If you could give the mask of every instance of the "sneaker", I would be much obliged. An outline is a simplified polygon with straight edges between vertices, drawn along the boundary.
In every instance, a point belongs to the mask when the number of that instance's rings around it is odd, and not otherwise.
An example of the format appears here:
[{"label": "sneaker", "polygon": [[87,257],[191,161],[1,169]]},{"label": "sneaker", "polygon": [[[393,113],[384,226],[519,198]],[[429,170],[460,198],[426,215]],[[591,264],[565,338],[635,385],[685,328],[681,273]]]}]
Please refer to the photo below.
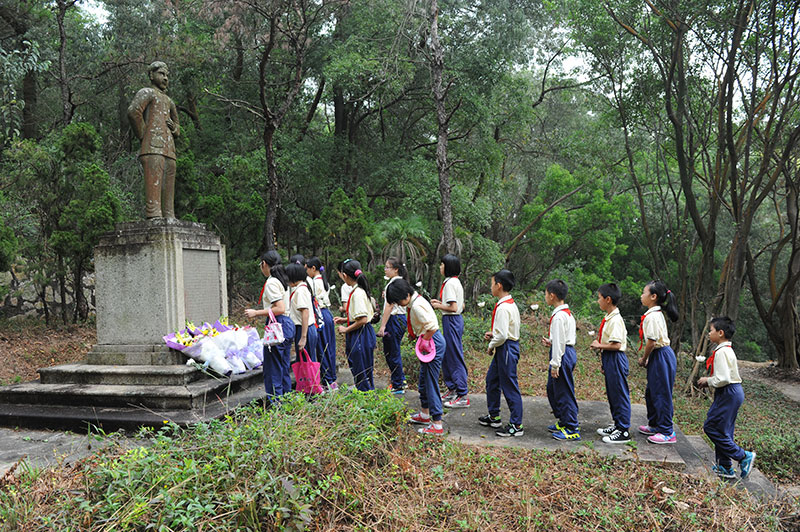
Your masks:
[{"label": "sneaker", "polygon": [[603,437],[602,440],[605,443],[626,443],[632,440],[629,433],[627,430],[623,430],[615,429],[611,434]]},{"label": "sneaker", "polygon": [[556,433],[561,431],[564,427],[560,425],[560,422],[556,422],[556,423],[547,427],[547,430],[552,433]]},{"label": "sneaker", "polygon": [[522,423],[518,425],[510,423],[501,429],[500,429],[495,432],[496,435],[502,437],[520,437],[524,435],[524,431]]},{"label": "sneaker", "polygon": [[441,399],[443,403],[454,399],[458,396],[456,391],[446,390],[448,391],[441,395]]},{"label": "sneaker", "polygon": [[712,465],[712,471],[721,478],[729,479],[733,479],[736,477],[734,469],[731,467],[727,467],[720,465]]},{"label": "sneaker", "polygon": [[674,430],[670,435],[667,435],[659,433],[650,436],[646,439],[651,443],[658,444],[675,444],[677,440]]},{"label": "sneaker", "polygon": [[643,425],[638,427],[639,432],[644,435],[649,436],[655,435],[656,433],[650,426],[646,425]]},{"label": "sneaker", "polygon": [[581,441],[580,431],[578,429],[574,430],[569,429],[563,426],[560,431],[552,433],[552,437],[558,440],[563,441]]},{"label": "sneaker", "polygon": [[444,407],[453,408],[468,408],[470,405],[469,397],[465,396],[460,396],[462,397],[457,397],[450,400],[444,402],[443,405]]},{"label": "sneaker", "polygon": [[498,414],[498,416],[485,415],[478,418],[479,424],[487,427],[498,428],[502,426],[501,418]]},{"label": "sneaker", "polygon": [[336,382],[332,382],[327,385],[327,390],[330,392],[334,392],[338,391],[339,387],[337,383]]},{"label": "sneaker", "polygon": [[422,413],[418,412],[410,417],[410,422],[415,424],[419,424],[426,425],[431,423],[431,420],[430,416],[424,416]]},{"label": "sneaker", "polygon": [[604,428],[601,428],[597,429],[597,433],[602,436],[610,436],[616,429],[616,425],[612,424]]},{"label": "sneaker", "polygon": [[745,451],[745,458],[740,462],[741,476],[742,479],[746,478],[750,473],[753,467],[754,462],[756,457],[756,453],[749,451]]},{"label": "sneaker", "polygon": [[418,432],[422,434],[443,435],[444,431],[443,426],[440,428],[436,428],[432,422],[425,427],[418,429]]},{"label": "sneaker", "polygon": [[391,394],[396,395],[403,395],[405,394],[405,390],[401,388],[396,389],[392,388],[391,389]]}]

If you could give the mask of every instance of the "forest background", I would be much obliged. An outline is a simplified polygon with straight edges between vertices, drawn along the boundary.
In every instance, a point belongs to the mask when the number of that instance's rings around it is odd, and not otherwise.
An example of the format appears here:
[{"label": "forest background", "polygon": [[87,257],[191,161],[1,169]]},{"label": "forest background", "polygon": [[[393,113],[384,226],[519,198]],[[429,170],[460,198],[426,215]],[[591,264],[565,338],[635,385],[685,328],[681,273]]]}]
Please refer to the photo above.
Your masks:
[{"label": "forest background", "polygon": [[92,269],[92,250],[99,236],[119,221],[143,217],[143,182],[126,110],[137,89],[149,85],[145,67],[156,59],[170,65],[170,95],[179,107],[182,135],[178,138],[177,217],[207,224],[226,244],[231,305],[253,305],[262,281],[256,258],[266,249],[320,256],[330,271],[343,258],[357,258],[366,266],[377,297],[387,255],[401,256],[428,294],[438,291],[440,256],[449,251],[461,256],[468,313],[489,298],[487,277],[504,266],[518,277],[517,301],[543,306],[542,288],[549,278],[561,277],[571,286],[568,301],[583,319],[600,320],[595,291],[602,282],[617,281],[624,292],[621,309],[634,335],[641,310],[638,294],[649,279],[662,278],[677,296],[681,316],[670,332],[679,349],[703,354],[708,317],[726,314],[737,320],[737,355],[752,360],[775,359],[782,367],[797,368],[800,360],[799,115],[800,7],[794,0],[552,0],[106,0],[0,0],[0,271],[11,272],[10,283],[0,286],[5,309],[22,281],[34,284],[41,301],[72,301],[53,312],[43,305],[45,320],[84,321],[90,314],[83,279]]}]

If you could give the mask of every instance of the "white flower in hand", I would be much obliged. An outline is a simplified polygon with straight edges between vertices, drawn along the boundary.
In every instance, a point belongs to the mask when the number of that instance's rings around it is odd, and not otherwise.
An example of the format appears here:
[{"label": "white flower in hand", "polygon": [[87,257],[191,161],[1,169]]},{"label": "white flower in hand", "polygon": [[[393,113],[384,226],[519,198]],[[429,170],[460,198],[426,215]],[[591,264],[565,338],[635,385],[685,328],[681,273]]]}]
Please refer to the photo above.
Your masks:
[{"label": "white flower in hand", "polygon": [[592,330],[593,331],[589,331],[588,334],[590,336],[594,336],[596,332]]},{"label": "white flower in hand", "polygon": [[706,361],[706,357],[702,355],[699,355],[694,358],[699,362],[701,362],[701,363]]},{"label": "white flower in hand", "polygon": [[424,284],[420,281],[419,280],[416,284],[417,287],[422,287],[422,284]]},{"label": "white flower in hand", "polygon": [[537,304],[533,304],[531,305],[530,306],[531,310],[535,311],[539,309],[539,305]]},{"label": "white flower in hand", "polygon": [[481,301],[477,303],[477,306],[481,308],[483,308],[485,305],[485,301]]}]

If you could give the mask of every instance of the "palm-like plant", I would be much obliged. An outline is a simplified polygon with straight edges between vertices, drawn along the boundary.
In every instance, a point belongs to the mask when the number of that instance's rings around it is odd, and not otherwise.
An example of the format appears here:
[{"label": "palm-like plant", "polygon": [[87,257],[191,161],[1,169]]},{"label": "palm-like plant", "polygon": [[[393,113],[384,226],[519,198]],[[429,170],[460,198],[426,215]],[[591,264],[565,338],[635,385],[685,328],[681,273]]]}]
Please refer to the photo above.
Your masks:
[{"label": "palm-like plant", "polygon": [[427,252],[427,247],[430,243],[426,221],[420,215],[412,215],[406,218],[389,218],[382,221],[378,226],[378,234],[380,241],[385,242],[382,251],[383,259],[392,256],[396,256],[407,265],[407,269],[417,278],[421,278],[424,269]]}]

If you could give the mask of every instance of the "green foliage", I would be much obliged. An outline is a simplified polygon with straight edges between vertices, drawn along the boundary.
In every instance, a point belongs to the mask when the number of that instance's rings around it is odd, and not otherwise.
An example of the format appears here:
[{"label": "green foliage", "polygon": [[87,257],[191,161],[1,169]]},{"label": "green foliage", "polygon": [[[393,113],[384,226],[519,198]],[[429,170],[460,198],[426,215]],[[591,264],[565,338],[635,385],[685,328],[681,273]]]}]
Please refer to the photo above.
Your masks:
[{"label": "green foliage", "polygon": [[23,40],[21,49],[5,50],[0,42],[0,148],[4,147],[12,140],[20,135],[22,124],[21,114],[24,106],[24,101],[17,95],[17,89],[23,77],[28,73],[36,73],[45,72],[51,63],[41,57],[41,51],[39,43],[35,41]]},{"label": "green foliage", "polygon": [[365,190],[359,186],[352,195],[348,195],[342,188],[338,188],[332,193],[328,204],[322,211],[320,218],[311,222],[307,229],[315,248],[324,248],[334,257],[363,257],[367,246],[372,243],[374,228],[372,211],[368,205]]},{"label": "green foliage", "polygon": [[[0,272],[9,271],[12,265],[17,256],[19,245],[18,241],[12,227],[7,223],[1,213],[0,215]],[[0,208],[5,207],[4,196],[0,192]]]}]

